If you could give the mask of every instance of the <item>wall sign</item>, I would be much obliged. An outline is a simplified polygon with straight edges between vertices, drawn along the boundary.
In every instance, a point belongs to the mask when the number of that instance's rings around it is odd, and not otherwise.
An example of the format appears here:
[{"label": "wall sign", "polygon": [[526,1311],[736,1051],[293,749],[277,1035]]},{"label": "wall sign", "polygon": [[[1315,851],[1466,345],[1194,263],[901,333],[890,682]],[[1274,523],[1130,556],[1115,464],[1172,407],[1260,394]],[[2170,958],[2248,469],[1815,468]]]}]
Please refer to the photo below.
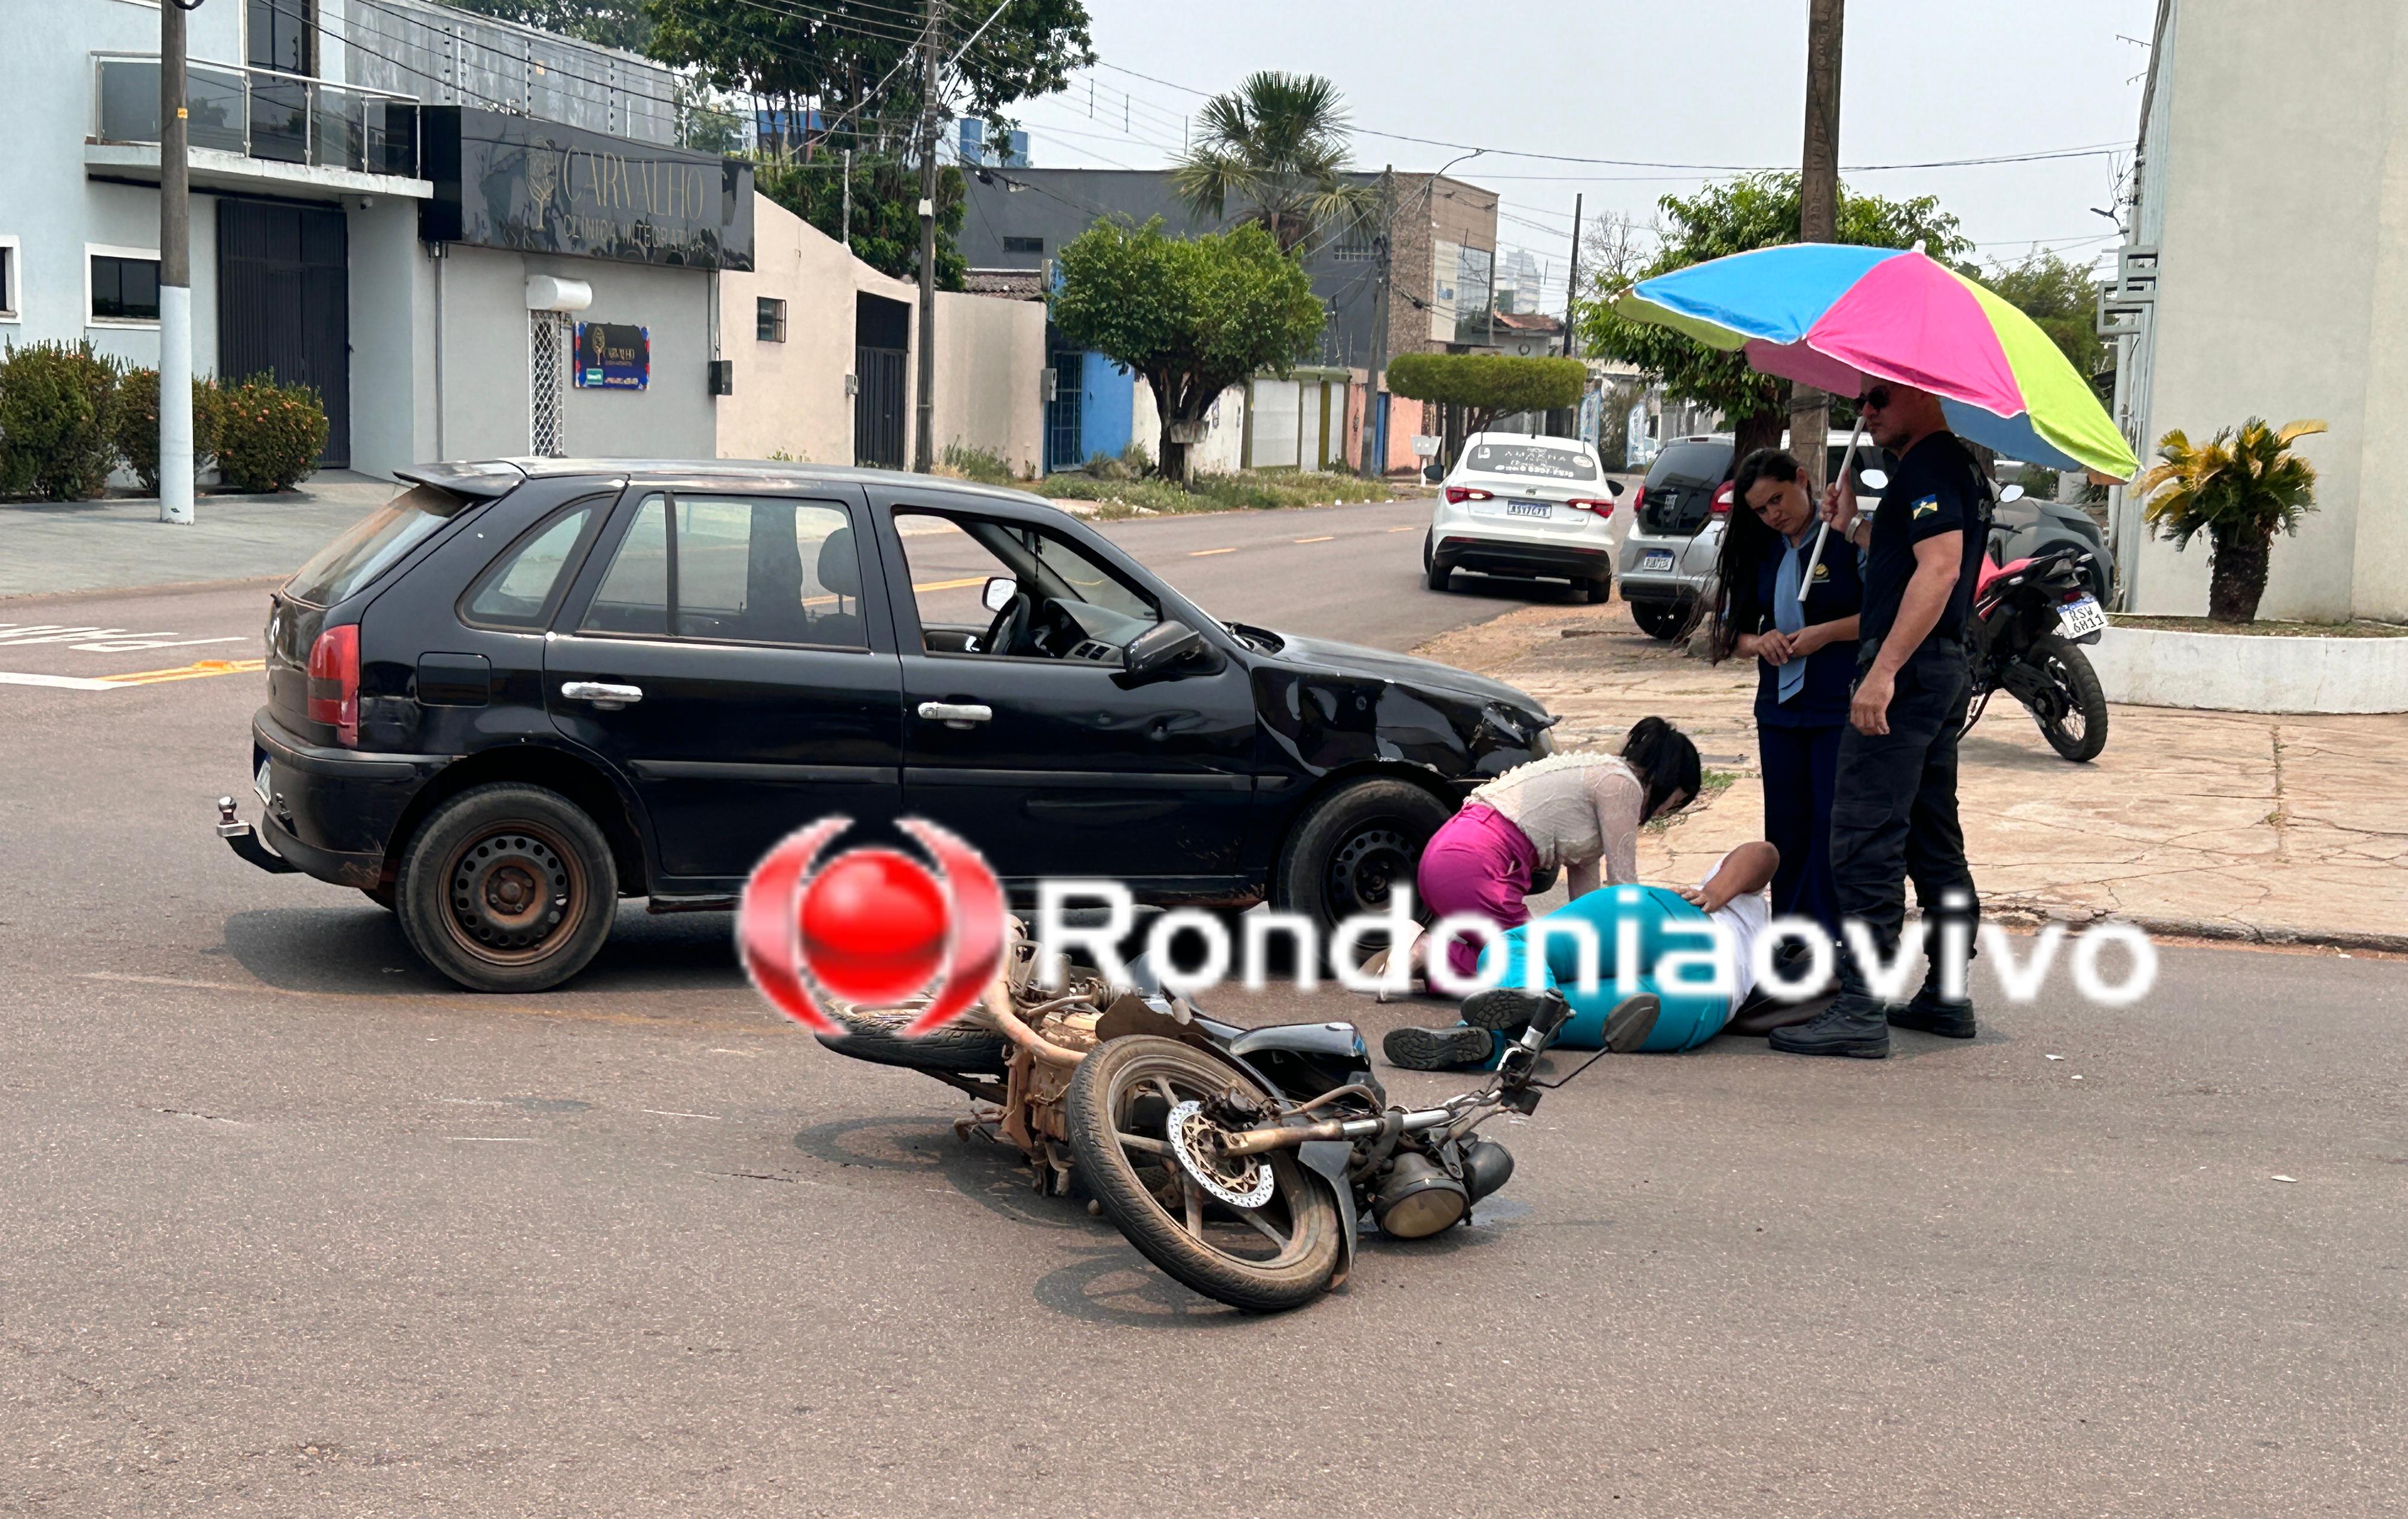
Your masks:
[{"label": "wall sign", "polygon": [[641,326],[594,322],[576,323],[574,352],[574,382],[577,388],[645,390],[648,384],[650,351],[649,329]]},{"label": "wall sign", "polygon": [[753,268],[753,171],[751,164],[669,146],[640,142],[525,117],[460,106],[422,107],[422,173],[434,184],[435,195],[420,204],[423,240],[671,265],[747,270]]}]

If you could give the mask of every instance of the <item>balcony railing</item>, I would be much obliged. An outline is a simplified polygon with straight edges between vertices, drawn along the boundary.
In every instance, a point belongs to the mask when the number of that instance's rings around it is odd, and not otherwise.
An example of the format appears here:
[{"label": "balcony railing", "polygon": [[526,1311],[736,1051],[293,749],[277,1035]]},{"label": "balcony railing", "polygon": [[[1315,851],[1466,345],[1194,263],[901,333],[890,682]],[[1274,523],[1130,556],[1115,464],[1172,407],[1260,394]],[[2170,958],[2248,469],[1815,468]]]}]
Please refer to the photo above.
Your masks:
[{"label": "balcony railing", "polygon": [[[418,103],[413,97],[269,70],[193,61],[186,69],[189,143],[264,161],[416,179],[419,166]],[[157,55],[94,53],[96,138],[104,143],[155,144],[160,140],[160,64]]]}]

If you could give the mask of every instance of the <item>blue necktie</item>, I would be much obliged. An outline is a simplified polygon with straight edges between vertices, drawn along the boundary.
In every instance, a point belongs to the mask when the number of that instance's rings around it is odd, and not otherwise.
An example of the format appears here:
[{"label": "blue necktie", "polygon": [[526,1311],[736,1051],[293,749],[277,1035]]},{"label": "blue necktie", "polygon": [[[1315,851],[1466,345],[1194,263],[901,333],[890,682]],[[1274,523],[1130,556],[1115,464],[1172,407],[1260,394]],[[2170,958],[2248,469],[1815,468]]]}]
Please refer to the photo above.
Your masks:
[{"label": "blue necktie", "polygon": [[[1773,600],[1774,626],[1785,635],[1795,635],[1805,626],[1800,592],[1801,564],[1796,543],[1785,543],[1783,558],[1777,570]],[[1806,677],[1803,659],[1794,658],[1777,668],[1777,702],[1786,703],[1801,690]]]}]

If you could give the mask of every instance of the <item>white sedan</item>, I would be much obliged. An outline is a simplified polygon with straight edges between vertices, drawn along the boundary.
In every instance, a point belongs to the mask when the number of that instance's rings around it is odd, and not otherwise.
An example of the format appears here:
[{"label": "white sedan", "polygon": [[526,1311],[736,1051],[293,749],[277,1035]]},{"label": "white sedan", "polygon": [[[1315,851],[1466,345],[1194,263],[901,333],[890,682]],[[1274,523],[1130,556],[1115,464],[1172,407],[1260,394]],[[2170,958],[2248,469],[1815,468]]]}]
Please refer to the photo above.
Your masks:
[{"label": "white sedan", "polygon": [[1575,439],[1484,432],[1467,437],[1459,459],[1444,481],[1423,553],[1427,585],[1445,592],[1456,569],[1498,576],[1569,580],[1594,604],[1610,599],[1613,576],[1609,521],[1623,486],[1607,480],[1595,449]]}]

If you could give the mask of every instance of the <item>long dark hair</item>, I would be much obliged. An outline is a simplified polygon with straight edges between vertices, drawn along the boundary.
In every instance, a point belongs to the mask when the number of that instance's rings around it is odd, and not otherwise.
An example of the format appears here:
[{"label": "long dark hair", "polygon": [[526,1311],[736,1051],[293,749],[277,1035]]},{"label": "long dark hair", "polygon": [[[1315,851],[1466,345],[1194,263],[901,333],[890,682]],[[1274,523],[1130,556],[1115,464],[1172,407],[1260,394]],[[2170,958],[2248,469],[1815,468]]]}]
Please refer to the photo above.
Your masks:
[{"label": "long dark hair", "polygon": [[1631,728],[1620,754],[1645,788],[1641,821],[1652,820],[1666,799],[1678,794],[1684,797],[1683,808],[1697,798],[1702,783],[1699,755],[1692,740],[1661,717],[1648,715]]},{"label": "long dark hair", "polygon": [[1757,599],[1758,579],[1762,564],[1782,551],[1782,537],[1747,505],[1747,494],[1753,485],[1767,478],[1784,483],[1800,482],[1804,473],[1800,463],[1786,451],[1763,447],[1749,453],[1739,466],[1732,482],[1732,500],[1715,574],[1706,595],[1713,621],[1710,661],[1717,664],[1733,654],[1739,636],[1756,631],[1769,609]]}]

